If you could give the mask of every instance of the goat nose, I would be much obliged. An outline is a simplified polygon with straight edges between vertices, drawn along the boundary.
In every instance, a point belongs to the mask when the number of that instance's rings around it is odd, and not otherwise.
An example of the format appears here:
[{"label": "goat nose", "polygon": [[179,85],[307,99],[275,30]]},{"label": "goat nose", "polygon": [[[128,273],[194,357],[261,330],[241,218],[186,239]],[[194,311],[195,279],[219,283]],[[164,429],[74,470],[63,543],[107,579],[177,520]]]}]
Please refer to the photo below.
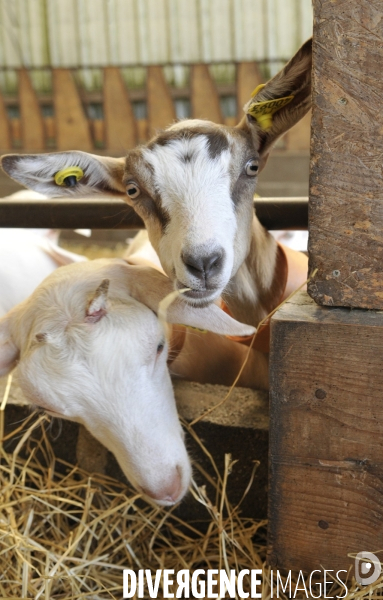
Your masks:
[{"label": "goat nose", "polygon": [[195,255],[187,253],[182,253],[182,259],[187,269],[190,273],[192,275],[203,281],[207,278],[219,272],[222,266],[223,260],[223,251],[220,250],[208,255]]},{"label": "goat nose", "polygon": [[169,482],[165,485],[159,490],[151,490],[147,488],[143,489],[144,493],[148,495],[151,498],[159,502],[163,502],[167,504],[174,504],[180,497],[182,490],[182,470],[180,466],[177,466],[173,475]]}]

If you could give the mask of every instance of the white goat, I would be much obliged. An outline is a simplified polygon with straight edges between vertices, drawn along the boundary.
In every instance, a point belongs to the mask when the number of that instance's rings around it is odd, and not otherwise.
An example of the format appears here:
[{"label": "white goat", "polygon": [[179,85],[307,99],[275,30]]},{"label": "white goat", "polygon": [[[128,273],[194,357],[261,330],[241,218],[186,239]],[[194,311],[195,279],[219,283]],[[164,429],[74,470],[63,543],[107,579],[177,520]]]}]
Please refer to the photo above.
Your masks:
[{"label": "white goat", "polygon": [[60,247],[44,235],[24,229],[0,229],[0,317],[32,293],[37,286],[53,271],[60,266],[76,262],[85,261],[86,257],[69,252]]},{"label": "white goat", "polygon": [[[58,231],[46,229],[12,229],[0,228],[0,318],[18,303],[26,299],[47,276],[58,267],[63,265],[86,260],[86,257],[67,251],[57,245]],[[6,197],[7,200],[20,200],[24,198],[34,199],[45,199],[46,197],[39,193],[23,190]]]},{"label": "white goat", "polygon": [[[152,244],[159,257],[164,270],[178,288],[191,288],[185,297],[195,305],[204,306],[221,296],[236,319],[254,326],[277,305],[279,301],[306,278],[307,260],[303,255],[284,248],[261,226],[253,211],[253,198],[258,172],[264,167],[273,143],[309,111],[311,98],[311,40],[304,44],[283,70],[258,91],[245,107],[246,115],[237,127],[222,126],[207,121],[187,120],[175,124],[157,135],[147,144],[129,152],[126,158],[117,159],[97,156],[81,152],[68,152],[43,155],[9,155],[2,158],[3,169],[12,177],[26,186],[50,196],[114,193],[122,195],[144,220]],[[55,184],[55,174],[71,166],[82,168],[83,176],[76,184],[75,178],[69,178],[67,188]],[[296,261],[298,269],[288,277],[289,263]],[[264,108],[266,121],[259,116]]]},{"label": "white goat", "polygon": [[[171,382],[167,366],[168,348],[167,333],[156,315],[160,300],[173,290],[172,284],[166,276],[150,268],[130,265],[119,259],[102,259],[71,264],[57,269],[39,286],[29,298],[12,309],[0,322],[0,376],[6,374],[18,363],[18,380],[27,399],[51,414],[81,423],[115,455],[125,475],[135,486],[163,505],[173,504],[182,498],[189,486],[191,470],[177,414]],[[238,323],[214,305],[198,310],[181,300],[176,300],[168,310],[167,318],[173,323],[180,323],[225,334],[244,335],[253,333],[253,328]]]}]

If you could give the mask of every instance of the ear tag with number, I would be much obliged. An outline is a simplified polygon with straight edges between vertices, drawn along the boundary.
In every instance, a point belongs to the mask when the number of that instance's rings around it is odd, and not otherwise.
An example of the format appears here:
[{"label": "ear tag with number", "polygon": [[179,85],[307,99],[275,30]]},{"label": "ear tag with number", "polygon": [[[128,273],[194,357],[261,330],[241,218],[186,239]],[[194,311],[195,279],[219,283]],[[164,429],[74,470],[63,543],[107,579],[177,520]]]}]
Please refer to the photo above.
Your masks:
[{"label": "ear tag with number", "polygon": [[[247,111],[248,114],[255,118],[262,130],[268,130],[272,125],[272,118],[275,113],[293,100],[294,96],[291,95],[286,97],[259,102],[255,102],[250,105]],[[252,94],[253,98],[266,84],[262,84],[256,88]]]}]

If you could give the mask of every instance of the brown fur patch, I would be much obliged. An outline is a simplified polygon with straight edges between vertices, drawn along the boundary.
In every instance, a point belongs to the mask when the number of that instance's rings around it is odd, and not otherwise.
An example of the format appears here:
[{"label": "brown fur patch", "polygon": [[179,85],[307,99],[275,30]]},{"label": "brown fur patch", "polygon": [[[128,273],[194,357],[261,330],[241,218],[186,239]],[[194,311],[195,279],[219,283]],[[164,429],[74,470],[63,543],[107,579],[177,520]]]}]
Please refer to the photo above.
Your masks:
[{"label": "brown fur patch", "polygon": [[170,216],[167,210],[163,208],[159,194],[156,191],[152,181],[153,170],[152,166],[145,161],[139,149],[135,149],[129,153],[126,159],[123,181],[125,186],[131,180],[135,181],[142,193],[135,200],[131,200],[127,196],[127,201],[145,221],[147,218],[151,219],[155,219],[158,223],[162,232],[164,232],[170,220]]},{"label": "brown fur patch", "polygon": [[173,129],[165,130],[149,142],[148,147],[151,151],[155,145],[163,146],[167,145],[176,140],[189,140],[197,136],[205,136],[207,140],[209,156],[214,159],[218,156],[225,150],[229,149],[229,141],[222,127],[217,126],[213,127],[208,124],[205,125],[207,126],[201,125],[190,128],[181,129]]}]

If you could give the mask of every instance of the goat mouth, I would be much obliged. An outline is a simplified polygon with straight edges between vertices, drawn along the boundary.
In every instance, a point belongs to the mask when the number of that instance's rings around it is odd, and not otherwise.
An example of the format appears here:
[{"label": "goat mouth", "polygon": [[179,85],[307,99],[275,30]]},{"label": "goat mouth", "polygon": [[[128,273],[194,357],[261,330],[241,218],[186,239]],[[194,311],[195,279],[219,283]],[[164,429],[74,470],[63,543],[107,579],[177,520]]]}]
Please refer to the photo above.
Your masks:
[{"label": "goat mouth", "polygon": [[[221,288],[213,287],[206,287],[203,289],[188,289],[188,291],[183,292],[182,295],[188,303],[194,306],[199,307],[205,307],[212,303],[220,296],[221,292]],[[176,282],[176,289],[180,290],[190,287],[178,279]]]},{"label": "goat mouth", "polygon": [[217,295],[216,291],[209,290],[203,291],[191,290],[184,293],[185,300],[195,307],[205,308],[210,304],[216,299]]}]

